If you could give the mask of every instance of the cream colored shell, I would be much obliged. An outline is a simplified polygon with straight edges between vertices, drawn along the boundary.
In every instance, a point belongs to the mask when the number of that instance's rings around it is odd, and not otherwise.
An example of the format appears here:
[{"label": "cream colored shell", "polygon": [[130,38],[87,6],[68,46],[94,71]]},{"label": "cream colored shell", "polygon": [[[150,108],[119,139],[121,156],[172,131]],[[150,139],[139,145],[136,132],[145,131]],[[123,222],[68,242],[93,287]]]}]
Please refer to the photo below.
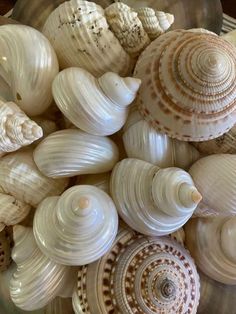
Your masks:
[{"label": "cream colored shell", "polygon": [[38,145],[34,152],[34,160],[37,166],[42,173],[49,177],[57,178],[62,177],[70,177],[82,174],[90,174],[106,172],[111,170],[118,160],[119,154],[117,146],[113,141],[106,137],[92,135],[76,129],[68,129],[66,130],[62,130],[51,134]]},{"label": "cream colored shell", "polygon": [[138,108],[147,122],[158,131],[164,132],[171,137],[186,141],[202,141],[215,138],[227,132],[236,123],[236,108],[235,104],[236,92],[236,48],[218,36],[206,33],[192,32],[181,30],[176,30],[167,33],[156,39],[147,47],[140,57],[136,65],[134,76],[138,78],[142,78],[142,83],[138,94],[137,101]]},{"label": "cream colored shell", "polygon": [[111,179],[110,186],[111,194],[117,208],[118,212],[124,221],[131,227],[141,233],[153,236],[158,236],[171,233],[182,227],[191,216],[197,205],[202,198],[195,187],[190,175],[186,172],[178,168],[170,168],[162,169],[149,163],[137,159],[127,158],[118,163],[113,169]]},{"label": "cream colored shell", "polygon": [[117,73],[108,72],[97,79],[87,71],[81,68],[69,68],[59,73],[53,83],[52,89],[54,98],[57,105],[66,117],[77,127],[91,134],[104,136],[113,134],[122,128],[128,116],[128,106],[132,103],[136,96],[136,94],[141,83],[141,80],[133,78],[121,78]]},{"label": "cream colored shell", "polygon": [[11,249],[13,245],[12,227],[6,227],[5,229],[0,232],[0,272],[4,271],[7,269],[11,262]]},{"label": "cream colored shell", "polygon": [[45,111],[48,108],[52,101],[51,85],[54,78],[58,72],[58,61],[55,53],[47,39],[40,33],[36,30],[30,27],[21,25],[5,25],[0,27],[0,75],[8,86],[11,93],[11,98],[27,115],[32,116],[38,115]]}]

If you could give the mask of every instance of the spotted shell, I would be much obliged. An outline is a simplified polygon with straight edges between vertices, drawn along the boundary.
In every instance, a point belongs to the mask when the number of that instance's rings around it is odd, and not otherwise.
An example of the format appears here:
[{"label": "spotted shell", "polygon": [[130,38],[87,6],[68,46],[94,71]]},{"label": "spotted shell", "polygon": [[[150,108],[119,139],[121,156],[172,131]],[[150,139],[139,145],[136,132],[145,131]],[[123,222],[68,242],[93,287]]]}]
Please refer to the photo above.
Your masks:
[{"label": "spotted shell", "polygon": [[13,245],[13,239],[12,228],[10,227],[6,227],[5,229],[0,232],[0,272],[4,271],[7,269],[11,262],[11,249]]}]

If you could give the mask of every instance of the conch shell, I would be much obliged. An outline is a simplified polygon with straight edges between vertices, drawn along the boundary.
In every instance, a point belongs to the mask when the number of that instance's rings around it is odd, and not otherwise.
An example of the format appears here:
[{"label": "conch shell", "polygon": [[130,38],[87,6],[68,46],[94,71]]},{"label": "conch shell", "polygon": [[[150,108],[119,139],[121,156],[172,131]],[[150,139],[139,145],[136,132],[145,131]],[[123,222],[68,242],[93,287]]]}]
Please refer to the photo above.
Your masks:
[{"label": "conch shell", "polygon": [[106,172],[111,170],[118,160],[119,154],[117,147],[113,141],[106,137],[91,135],[77,129],[69,129],[65,130],[61,130],[51,134],[38,145],[34,152],[34,161],[41,172],[46,176],[55,178],[62,177],[70,177],[82,174],[90,174]]},{"label": "conch shell", "polygon": [[0,101],[0,127],[1,131],[0,136],[0,153],[9,152],[15,151],[24,146],[30,145],[30,144],[43,136],[43,132],[40,126],[37,125],[34,121],[30,119],[21,111],[17,105],[12,102],[4,102]]},{"label": "conch shell", "polygon": [[76,269],[57,264],[42,254],[35,242],[34,236],[31,228],[27,228],[19,225],[13,226],[13,232],[15,245],[12,251],[12,257],[17,265],[17,269],[10,282],[10,291],[11,297],[16,306],[24,310],[29,311],[39,309],[45,306],[57,296],[70,297],[72,293],[75,283],[75,275]]},{"label": "conch shell", "polygon": [[141,83],[141,80],[129,77],[125,78],[121,78],[118,74],[110,72],[106,73],[97,79],[87,71],[81,68],[69,68],[59,73],[53,83],[52,91],[56,104],[66,117],[77,127],[91,134],[104,136],[113,134],[121,129],[127,119],[128,113],[128,105],[132,103],[136,96],[136,94]]},{"label": "conch shell", "polygon": [[235,250],[236,232],[236,218],[224,218],[220,217],[218,218],[196,218],[189,221],[185,227],[186,235],[186,245],[193,257],[198,267],[211,278],[222,283],[232,285],[236,285],[236,254]]},{"label": "conch shell", "polygon": [[7,269],[11,262],[11,249],[13,245],[12,227],[7,227],[2,231],[0,233],[0,272],[4,271]]},{"label": "conch shell", "polygon": [[173,232],[177,230],[185,224],[187,220],[191,217],[201,198],[201,196],[197,190],[189,174],[183,170],[178,168],[170,168],[162,169],[147,162],[136,159],[124,159],[115,166],[112,172],[110,187],[112,196],[119,214],[126,223],[135,230],[146,235],[155,236],[165,235]]},{"label": "conch shell", "polygon": [[12,99],[27,115],[32,116],[38,115],[45,111],[48,108],[52,101],[51,84],[59,69],[56,55],[47,39],[40,33],[31,27],[20,25],[5,25],[0,27],[0,76],[6,83],[11,93]]},{"label": "conch shell", "polygon": [[76,314],[83,313],[87,314],[128,313],[141,313],[150,314],[155,313],[182,314],[187,313],[196,314],[200,296],[199,291],[199,277],[194,262],[187,251],[179,244],[168,237],[153,237],[151,238],[139,235],[128,229],[122,228],[119,232],[113,245],[109,252],[99,260],[86,266],[80,267],[78,275],[78,284],[73,295],[73,307]]},{"label": "conch shell", "polygon": [[171,137],[186,141],[203,141],[213,139],[227,132],[236,122],[236,48],[232,45],[220,37],[212,34],[187,31],[183,30],[176,30],[168,32],[156,39],[147,47],[138,60],[134,73],[134,77],[141,78],[142,82],[136,102],[140,112],[146,121],[158,131],[165,133]]},{"label": "conch shell", "polygon": [[199,152],[193,146],[186,142],[179,141],[171,138],[164,134],[157,131],[143,119],[137,110],[133,110],[129,116],[127,121],[124,127],[123,140],[126,152],[128,157],[140,159],[156,165],[162,168],[174,166],[179,167],[187,170],[200,156]]},{"label": "conch shell", "polygon": [[[85,69],[95,76],[100,76],[107,72],[116,72],[123,76],[131,73],[134,62],[133,58],[140,54],[154,36],[158,36],[160,27],[159,17],[153,9],[152,13],[157,17],[152,20],[155,24],[151,26],[153,28],[151,38],[149,38],[150,28],[147,21],[142,25],[142,18],[139,19],[138,14],[128,6],[122,3],[113,3],[104,10],[98,5],[92,2],[77,0],[71,0],[62,4],[51,13],[44,26],[43,32],[52,44],[57,54],[61,68],[74,67],[80,67]],[[171,20],[168,15],[169,23],[173,22],[173,16]]]},{"label": "conch shell", "polygon": [[111,173],[109,172],[104,172],[106,173],[94,174],[82,176],[78,176],[76,179],[75,185],[79,184],[82,185],[93,185],[102,190],[108,194],[110,194],[110,179]]},{"label": "conch shell", "polygon": [[59,197],[54,197],[46,198],[39,206],[35,214],[33,229],[37,244],[43,253],[56,262],[65,265],[84,265],[92,262],[98,259],[106,253],[110,248],[116,236],[118,227],[118,217],[115,206],[111,198],[104,192],[95,186],[83,185],[74,186],[67,190]]}]

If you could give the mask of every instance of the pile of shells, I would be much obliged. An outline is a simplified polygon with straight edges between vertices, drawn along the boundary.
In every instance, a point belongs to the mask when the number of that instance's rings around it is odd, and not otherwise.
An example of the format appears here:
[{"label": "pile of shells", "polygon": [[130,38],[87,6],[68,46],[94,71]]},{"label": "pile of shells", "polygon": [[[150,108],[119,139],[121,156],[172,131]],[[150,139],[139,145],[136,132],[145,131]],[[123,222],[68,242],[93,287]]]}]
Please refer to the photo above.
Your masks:
[{"label": "pile of shells", "polygon": [[[25,25],[0,25],[0,254],[0,271],[5,271],[13,259],[15,263],[9,283],[9,295],[16,306],[25,311],[45,309],[45,313],[53,312],[53,304],[61,304],[59,298],[67,298],[69,312],[93,314],[119,313],[164,314],[193,314],[206,306],[206,300],[201,298],[200,280],[197,267],[208,276],[224,285],[236,285],[236,256],[235,252],[236,228],[236,142],[235,138],[236,110],[236,48],[228,41],[206,30],[168,30],[175,20],[171,14],[144,7],[136,10],[119,1],[104,7],[96,3],[80,0],[56,1],[47,20],[43,14],[38,24],[40,31]],[[64,313],[58,305],[58,313]]]}]

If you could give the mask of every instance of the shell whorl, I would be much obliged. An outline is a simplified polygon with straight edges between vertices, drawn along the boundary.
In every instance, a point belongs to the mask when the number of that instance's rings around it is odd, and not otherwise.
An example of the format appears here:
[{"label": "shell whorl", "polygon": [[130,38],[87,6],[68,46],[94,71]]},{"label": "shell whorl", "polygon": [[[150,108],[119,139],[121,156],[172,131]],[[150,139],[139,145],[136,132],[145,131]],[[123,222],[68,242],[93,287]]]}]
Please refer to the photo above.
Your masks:
[{"label": "shell whorl", "polygon": [[41,250],[50,258],[61,264],[68,265],[83,265],[95,261],[107,252],[111,246],[117,233],[118,223],[118,216],[112,199],[103,191],[93,186],[85,185],[81,185],[72,187],[66,191],[58,198],[50,198],[46,199],[41,203],[36,212],[34,222],[34,232],[36,240]]}]

